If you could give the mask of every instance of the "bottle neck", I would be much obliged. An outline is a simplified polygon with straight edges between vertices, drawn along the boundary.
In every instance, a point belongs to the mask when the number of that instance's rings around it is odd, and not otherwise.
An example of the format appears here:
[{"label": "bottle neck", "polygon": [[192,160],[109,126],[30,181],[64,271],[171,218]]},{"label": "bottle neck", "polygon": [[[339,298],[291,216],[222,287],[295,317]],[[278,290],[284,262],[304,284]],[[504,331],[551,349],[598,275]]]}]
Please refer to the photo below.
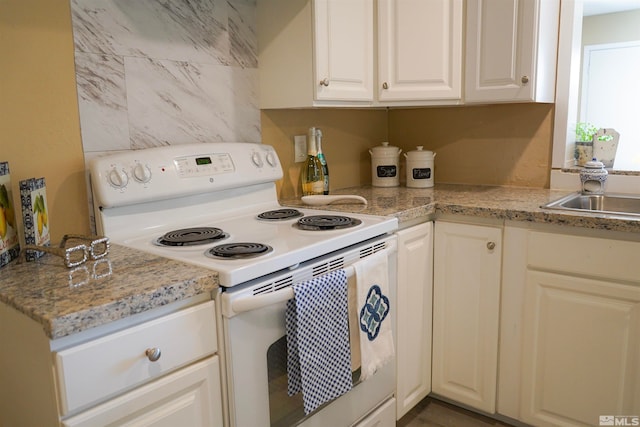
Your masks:
[{"label": "bottle neck", "polygon": [[318,152],[318,149],[315,135],[310,134],[307,141],[308,145],[307,149],[309,157],[310,156],[317,156]]}]

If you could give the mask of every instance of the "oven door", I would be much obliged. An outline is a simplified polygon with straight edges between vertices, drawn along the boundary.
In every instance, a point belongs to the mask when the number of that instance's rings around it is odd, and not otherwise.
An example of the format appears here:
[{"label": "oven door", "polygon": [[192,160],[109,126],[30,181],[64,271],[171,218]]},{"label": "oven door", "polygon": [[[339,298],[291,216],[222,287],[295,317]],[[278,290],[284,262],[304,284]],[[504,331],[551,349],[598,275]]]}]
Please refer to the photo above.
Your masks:
[{"label": "oven door", "polygon": [[[351,426],[371,412],[393,395],[395,388],[395,363],[388,363],[373,376],[363,382],[355,383],[352,390],[318,409],[305,417],[301,393],[291,397],[287,396],[287,355],[285,329],[285,307],[289,289],[285,288],[274,292],[266,298],[262,294],[259,302],[247,301],[254,296],[234,296],[233,290],[222,294],[224,310],[225,341],[231,425],[236,427],[301,426]],[[395,236],[388,236],[384,242],[389,261],[390,297],[395,304],[396,273]],[[233,307],[242,307],[241,312],[227,316]],[[395,312],[392,312],[392,323],[395,334]],[[360,375],[359,370],[353,374],[355,382]],[[355,285],[351,276],[349,286]]]}]

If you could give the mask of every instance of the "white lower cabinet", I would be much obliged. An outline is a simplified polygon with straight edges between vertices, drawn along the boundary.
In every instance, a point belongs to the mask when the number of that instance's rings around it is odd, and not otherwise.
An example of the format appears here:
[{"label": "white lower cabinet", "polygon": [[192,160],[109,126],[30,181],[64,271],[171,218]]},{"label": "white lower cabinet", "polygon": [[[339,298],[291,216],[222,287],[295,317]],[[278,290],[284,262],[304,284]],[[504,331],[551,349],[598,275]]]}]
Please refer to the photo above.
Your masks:
[{"label": "white lower cabinet", "polygon": [[215,356],[181,370],[88,410],[63,422],[63,427],[92,427],[112,425],[123,426],[150,426],[157,427],[198,426],[223,427],[221,408],[214,403],[221,401],[219,363],[218,356]]},{"label": "white lower cabinet", "polygon": [[398,274],[397,299],[398,303],[396,337],[396,376],[397,380],[396,393],[396,416],[398,420],[431,391],[431,381],[432,275],[433,222],[428,222],[398,231]]},{"label": "white lower cabinet", "polygon": [[64,427],[83,427],[111,425],[169,427],[178,425],[193,426],[222,427],[222,418],[219,359],[215,354],[217,349],[216,326],[214,301],[196,305],[90,341],[54,352],[54,362],[58,387],[59,400],[62,414],[84,411],[63,420]]},{"label": "white lower cabinet", "polygon": [[489,413],[494,413],[496,404],[501,266],[502,227],[463,224],[443,221],[435,221],[434,262],[432,393]]},{"label": "white lower cabinet", "polygon": [[531,232],[528,237],[528,266],[526,275],[522,337],[521,416],[522,421],[538,426],[579,426],[600,424],[600,416],[611,415],[640,416],[640,266],[639,260],[640,243],[607,239],[538,232]]},{"label": "white lower cabinet", "polygon": [[[0,353],[0,364],[3,368],[0,385],[0,426],[63,426],[67,427],[138,426],[171,427],[178,426],[223,427],[221,372],[217,335],[215,302],[203,295],[137,314],[54,340],[45,336],[40,325],[12,308],[0,303],[0,341],[9,344],[6,351]],[[12,325],[5,329],[1,325]]]}]

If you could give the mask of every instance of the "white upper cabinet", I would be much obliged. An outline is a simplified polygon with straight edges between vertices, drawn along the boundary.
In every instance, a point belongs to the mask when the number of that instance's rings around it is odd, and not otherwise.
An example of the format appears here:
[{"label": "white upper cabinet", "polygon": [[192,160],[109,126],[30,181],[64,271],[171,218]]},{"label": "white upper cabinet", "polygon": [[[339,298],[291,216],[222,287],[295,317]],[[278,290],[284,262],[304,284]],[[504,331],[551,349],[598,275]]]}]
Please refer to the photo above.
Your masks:
[{"label": "white upper cabinet", "polygon": [[559,16],[559,0],[474,0],[467,3],[465,74],[465,103],[514,102],[554,102]]},{"label": "white upper cabinet", "polygon": [[[461,96],[461,72],[463,9],[462,0],[378,0],[378,100],[382,103],[402,101],[417,101],[423,105],[429,100],[450,101],[460,102]],[[442,105],[448,102],[437,102]]]},{"label": "white upper cabinet", "polygon": [[[260,97],[260,108],[287,108],[333,106],[432,105],[459,103],[461,96],[462,35],[463,13],[462,0],[258,0],[258,34]],[[373,10],[377,4],[377,21]],[[373,44],[377,37],[378,45]]]},{"label": "white upper cabinet", "polygon": [[313,37],[315,54],[314,87],[316,101],[373,101],[373,5],[371,0],[314,0],[314,28]]},{"label": "white upper cabinet", "polygon": [[373,27],[374,19],[373,0],[257,0],[258,20],[258,36],[259,92],[260,108],[293,108],[327,106],[367,106],[373,104],[374,84],[374,40]]}]

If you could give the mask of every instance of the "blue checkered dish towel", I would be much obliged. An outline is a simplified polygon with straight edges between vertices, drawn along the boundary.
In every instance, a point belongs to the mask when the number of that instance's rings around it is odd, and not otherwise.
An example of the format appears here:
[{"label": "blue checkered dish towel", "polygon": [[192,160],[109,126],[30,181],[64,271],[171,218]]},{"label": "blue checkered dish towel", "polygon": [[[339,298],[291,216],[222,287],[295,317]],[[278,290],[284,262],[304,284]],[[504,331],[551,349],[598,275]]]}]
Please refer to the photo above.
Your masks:
[{"label": "blue checkered dish towel", "polygon": [[285,317],[288,353],[288,394],[292,396],[302,390],[305,414],[309,414],[321,405],[338,397],[352,389],[351,358],[349,335],[347,293],[347,278],[344,270],[338,270],[292,286],[295,297],[287,302]]}]

